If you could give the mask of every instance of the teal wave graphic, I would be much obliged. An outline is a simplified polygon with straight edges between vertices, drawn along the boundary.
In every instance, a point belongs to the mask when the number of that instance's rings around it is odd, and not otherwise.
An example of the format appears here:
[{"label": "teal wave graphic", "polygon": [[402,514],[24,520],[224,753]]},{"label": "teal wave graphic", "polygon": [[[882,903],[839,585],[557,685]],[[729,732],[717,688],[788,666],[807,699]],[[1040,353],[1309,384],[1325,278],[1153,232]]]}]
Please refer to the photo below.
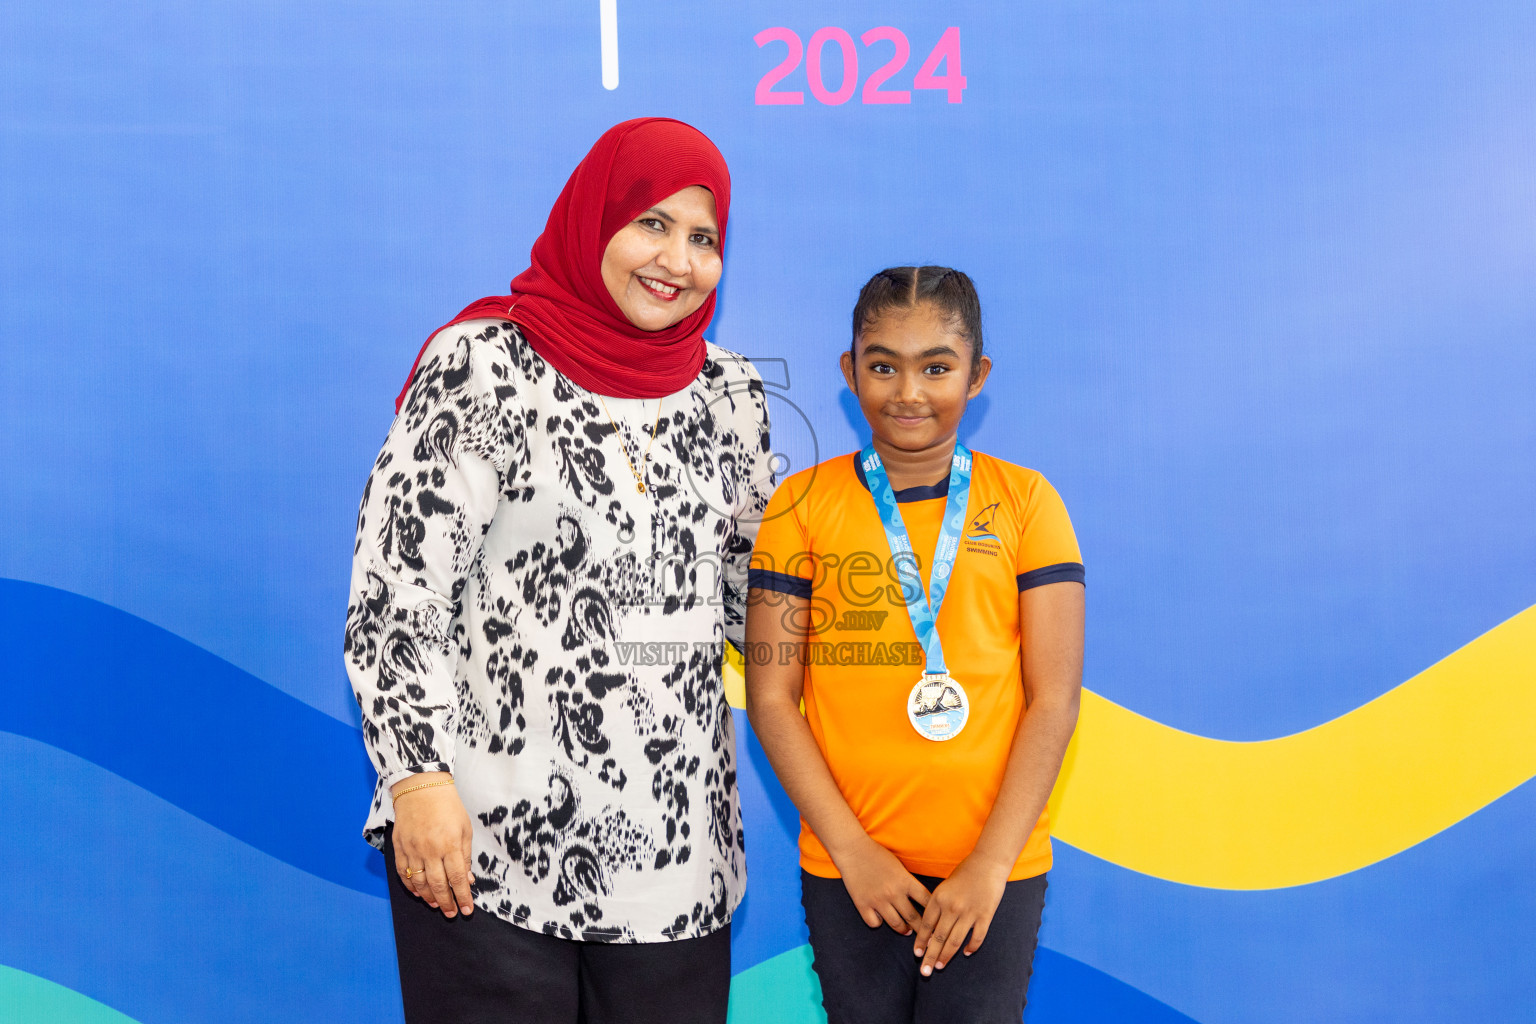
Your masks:
[{"label": "teal wave graphic", "polygon": [[[1024,1024],[1196,1024],[1192,1019],[1142,992],[1072,958],[1041,947],[1037,953]],[[733,978],[728,1024],[825,1024],[827,1018],[820,1007],[820,987],[813,970],[811,948],[804,944],[745,970]]]},{"label": "teal wave graphic", "polygon": [[26,972],[0,965],[0,1024],[139,1024],[135,1020],[82,994]]}]

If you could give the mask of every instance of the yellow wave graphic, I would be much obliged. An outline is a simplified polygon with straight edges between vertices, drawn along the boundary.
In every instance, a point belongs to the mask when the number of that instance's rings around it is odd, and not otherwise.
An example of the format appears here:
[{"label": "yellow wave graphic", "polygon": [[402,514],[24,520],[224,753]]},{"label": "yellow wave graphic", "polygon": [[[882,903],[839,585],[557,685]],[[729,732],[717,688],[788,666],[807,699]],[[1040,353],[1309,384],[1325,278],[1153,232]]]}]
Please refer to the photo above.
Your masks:
[{"label": "yellow wave graphic", "polygon": [[[1216,740],[1172,729],[1085,690],[1080,723],[1051,803],[1054,836],[1089,853],[1138,872],[1185,884],[1226,889],[1268,889],[1312,883],[1363,868],[1425,840],[1536,776],[1536,610],[1534,605],[1383,695],[1336,719],[1291,736],[1252,743]],[[724,666],[728,699],[739,708],[743,695],[739,657]]]}]

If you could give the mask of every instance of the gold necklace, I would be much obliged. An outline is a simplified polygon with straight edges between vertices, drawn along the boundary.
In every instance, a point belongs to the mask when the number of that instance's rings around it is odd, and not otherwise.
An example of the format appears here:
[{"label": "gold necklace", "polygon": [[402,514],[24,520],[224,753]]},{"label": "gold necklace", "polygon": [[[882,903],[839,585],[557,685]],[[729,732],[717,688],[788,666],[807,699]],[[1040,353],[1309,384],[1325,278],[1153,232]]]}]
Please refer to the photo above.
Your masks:
[{"label": "gold necklace", "polygon": [[[607,408],[602,395],[598,395],[600,403],[621,443],[621,450],[636,482],[637,492],[644,495],[647,489],[642,476],[629,456],[627,437],[621,433],[616,422]],[[656,439],[662,405],[664,401],[664,396],[658,399],[656,419],[652,429],[650,439],[643,453],[642,462],[648,464],[650,456],[650,450]]]}]

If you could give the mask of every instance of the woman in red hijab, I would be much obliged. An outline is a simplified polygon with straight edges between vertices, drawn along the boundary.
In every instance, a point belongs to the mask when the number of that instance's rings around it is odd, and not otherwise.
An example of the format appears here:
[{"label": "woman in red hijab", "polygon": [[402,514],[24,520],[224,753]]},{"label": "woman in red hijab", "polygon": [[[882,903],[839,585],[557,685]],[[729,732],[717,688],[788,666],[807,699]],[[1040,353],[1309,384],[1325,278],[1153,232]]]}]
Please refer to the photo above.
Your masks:
[{"label": "woman in red hijab", "polygon": [[731,191],[726,162],[702,132],[674,120],[647,117],[609,129],[572,173],[510,294],[476,301],[427,341],[397,402],[397,415],[366,487],[359,516],[346,635],[346,661],[379,780],[365,834],[386,856],[407,1024],[493,1020],[645,1023],[724,1022],[730,975],[729,922],[745,881],[732,722],[719,675],[724,642],[741,644],[748,558],[773,483],[764,390],[750,362],[703,339],[714,309]]}]

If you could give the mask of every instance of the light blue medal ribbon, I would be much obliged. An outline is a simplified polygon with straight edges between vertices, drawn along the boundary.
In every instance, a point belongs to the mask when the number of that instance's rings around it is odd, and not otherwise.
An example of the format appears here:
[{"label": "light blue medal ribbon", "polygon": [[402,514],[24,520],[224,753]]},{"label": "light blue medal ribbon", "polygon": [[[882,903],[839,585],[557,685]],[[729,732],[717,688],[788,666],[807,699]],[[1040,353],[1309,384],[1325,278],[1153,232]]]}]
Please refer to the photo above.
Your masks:
[{"label": "light blue medal ribbon", "polygon": [[908,698],[908,717],[917,731],[930,740],[947,740],[960,732],[968,718],[969,708],[964,689],[949,675],[936,622],[954,568],[966,514],[973,458],[971,451],[957,441],[952,459],[945,509],[931,569],[930,582],[925,590],[909,537],[881,459],[872,446],[861,451],[860,462],[893,556],[897,561],[897,576],[915,632],[925,654],[925,671]]}]

